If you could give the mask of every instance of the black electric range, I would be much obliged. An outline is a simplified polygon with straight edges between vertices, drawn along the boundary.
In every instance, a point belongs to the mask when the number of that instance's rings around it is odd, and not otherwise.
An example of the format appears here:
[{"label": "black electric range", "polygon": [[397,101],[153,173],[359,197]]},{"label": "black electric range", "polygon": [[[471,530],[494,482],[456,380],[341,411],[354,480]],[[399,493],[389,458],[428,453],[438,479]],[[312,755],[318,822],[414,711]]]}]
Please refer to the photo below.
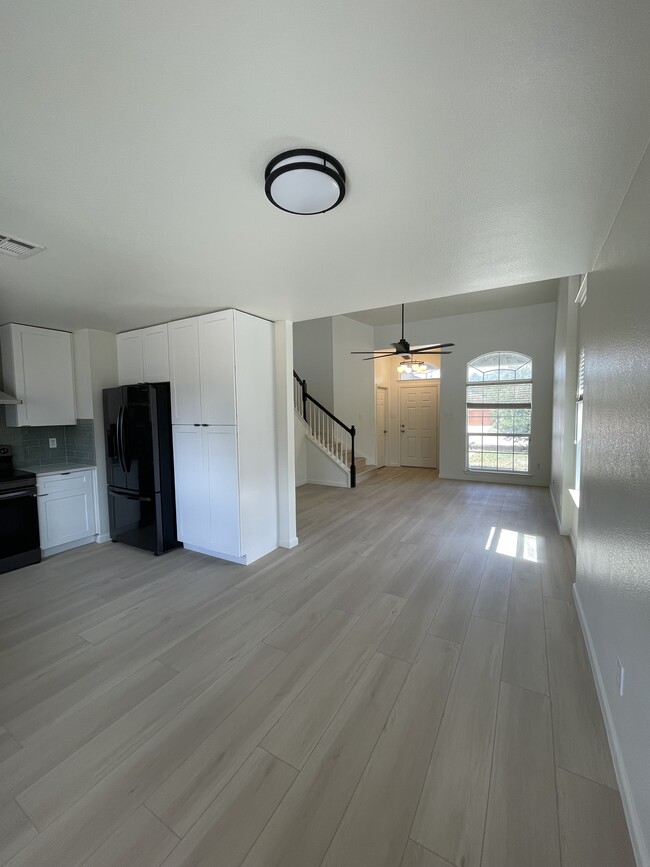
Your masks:
[{"label": "black electric range", "polygon": [[0,574],[28,565],[39,562],[41,557],[37,502],[36,474],[13,467],[13,454],[12,447],[8,445],[0,445]]}]

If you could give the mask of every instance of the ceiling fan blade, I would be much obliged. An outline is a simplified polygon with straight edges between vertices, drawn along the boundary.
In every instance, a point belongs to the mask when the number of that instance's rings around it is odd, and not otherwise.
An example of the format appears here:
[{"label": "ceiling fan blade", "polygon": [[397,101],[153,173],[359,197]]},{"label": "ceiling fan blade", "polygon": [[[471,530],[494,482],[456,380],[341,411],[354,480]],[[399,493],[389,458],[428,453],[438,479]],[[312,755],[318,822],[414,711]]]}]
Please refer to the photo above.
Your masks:
[{"label": "ceiling fan blade", "polygon": [[416,346],[412,346],[411,349],[412,352],[416,352],[425,350],[438,349],[456,345],[453,343],[439,343],[437,344],[426,345]]},{"label": "ceiling fan blade", "polygon": [[452,354],[451,350],[431,350],[429,351],[422,351],[414,352],[413,355],[437,355]]},{"label": "ceiling fan blade", "polygon": [[362,359],[363,360],[375,360],[380,358],[389,357],[395,357],[396,354],[393,352],[389,352],[391,353],[383,353],[378,355],[370,356],[366,358]]},{"label": "ceiling fan blade", "polygon": [[375,353],[385,351],[383,350],[365,350],[361,351],[351,351],[350,355],[351,354],[364,354]]}]

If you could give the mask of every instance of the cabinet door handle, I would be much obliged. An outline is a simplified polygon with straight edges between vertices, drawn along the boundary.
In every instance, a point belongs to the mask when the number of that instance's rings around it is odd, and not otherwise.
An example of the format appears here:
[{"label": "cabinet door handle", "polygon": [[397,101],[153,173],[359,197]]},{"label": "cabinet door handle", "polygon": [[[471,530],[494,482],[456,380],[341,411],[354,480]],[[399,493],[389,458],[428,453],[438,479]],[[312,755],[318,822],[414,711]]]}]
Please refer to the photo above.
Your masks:
[{"label": "cabinet door handle", "polygon": [[45,493],[41,494],[37,494],[37,497],[44,497],[49,495],[48,493]]},{"label": "cabinet door handle", "polygon": [[202,426],[198,423],[194,423],[193,427],[194,426]]}]

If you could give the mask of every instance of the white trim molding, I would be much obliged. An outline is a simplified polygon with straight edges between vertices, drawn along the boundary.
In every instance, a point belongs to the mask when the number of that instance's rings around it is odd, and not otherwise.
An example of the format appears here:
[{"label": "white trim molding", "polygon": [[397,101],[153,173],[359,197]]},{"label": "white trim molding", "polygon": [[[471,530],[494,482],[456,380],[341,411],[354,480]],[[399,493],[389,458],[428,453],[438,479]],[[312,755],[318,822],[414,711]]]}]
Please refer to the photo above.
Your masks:
[{"label": "white trim molding", "polygon": [[588,624],[576,585],[574,583],[573,592],[577,613],[584,637],[597,691],[613,761],[616,776],[633,848],[638,867],[650,867],[650,857],[645,841],[640,820],[633,799],[629,781],[604,684],[603,678],[597,659]]}]

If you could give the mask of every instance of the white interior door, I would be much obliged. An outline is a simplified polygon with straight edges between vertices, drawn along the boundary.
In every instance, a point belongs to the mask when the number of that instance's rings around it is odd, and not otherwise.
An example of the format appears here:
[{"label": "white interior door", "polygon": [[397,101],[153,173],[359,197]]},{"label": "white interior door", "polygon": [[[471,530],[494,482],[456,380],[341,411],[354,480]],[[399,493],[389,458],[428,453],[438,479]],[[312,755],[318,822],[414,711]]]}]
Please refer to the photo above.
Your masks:
[{"label": "white interior door", "polygon": [[376,464],[378,468],[386,466],[386,441],[388,425],[387,424],[387,389],[383,387],[377,387],[376,392]]},{"label": "white interior door", "polygon": [[438,407],[438,384],[429,386],[417,385],[409,386],[403,384],[400,388],[400,444],[401,466],[437,468],[437,429]]}]

